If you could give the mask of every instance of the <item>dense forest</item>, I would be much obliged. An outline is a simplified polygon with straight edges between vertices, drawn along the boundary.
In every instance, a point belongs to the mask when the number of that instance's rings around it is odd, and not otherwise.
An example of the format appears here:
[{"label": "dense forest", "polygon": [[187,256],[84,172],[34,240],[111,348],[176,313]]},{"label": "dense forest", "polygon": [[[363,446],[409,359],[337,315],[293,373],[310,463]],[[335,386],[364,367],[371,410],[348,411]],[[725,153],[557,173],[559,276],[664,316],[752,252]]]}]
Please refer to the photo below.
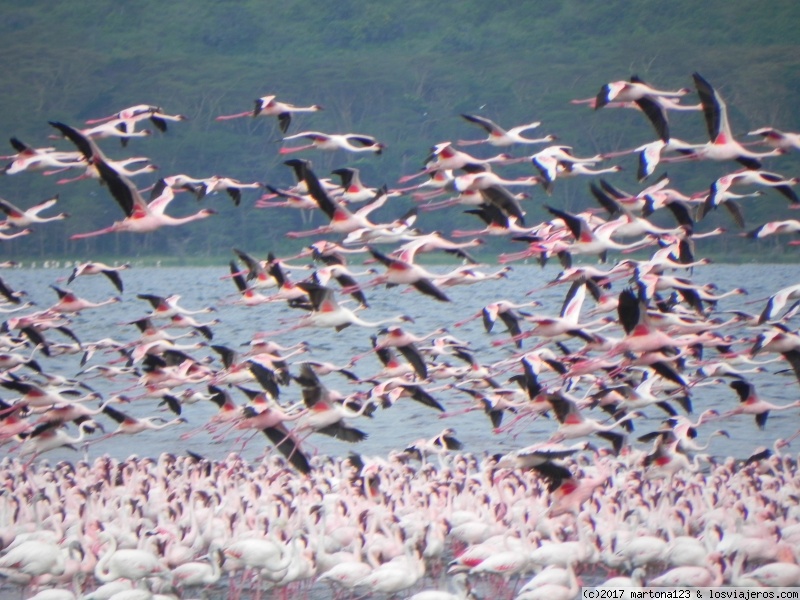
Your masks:
[{"label": "dense forest", "polygon": [[[800,91],[800,57],[796,35],[800,3],[779,0],[762,6],[740,0],[643,2],[562,0],[429,3],[415,0],[313,2],[297,0],[269,3],[250,0],[180,2],[81,0],[63,4],[33,0],[25,4],[5,2],[0,26],[6,57],[0,88],[0,134],[37,146],[74,149],[68,141],[48,139],[55,133],[47,121],[59,121],[76,126],[138,103],[158,104],[166,113],[187,115],[188,120],[121,147],[117,140],[102,140],[101,146],[111,159],[147,155],[160,169],[136,180],[144,189],[161,176],[185,173],[201,178],[214,174],[286,187],[292,183],[292,172],[284,166],[277,120],[268,118],[215,121],[216,116],[252,109],[253,99],[270,94],[296,105],[320,104],[324,111],[295,115],[289,131],[355,132],[373,135],[388,146],[382,155],[306,152],[320,177],[341,166],[358,167],[366,184],[396,187],[399,177],[418,171],[433,143],[480,138],[482,132],[459,117],[461,113],[480,114],[507,126],[541,120],[537,133],[554,135],[581,156],[632,148],[655,139],[654,130],[639,111],[619,109],[594,110],[569,100],[595,97],[602,84],[636,75],[662,89],[692,88],[692,72],[702,73],[725,97],[736,137],[763,126],[798,132],[797,98]],[[188,226],[144,235],[118,234],[70,242],[69,235],[109,225],[123,215],[111,196],[93,180],[58,185],[58,177],[26,172],[0,177],[0,196],[24,209],[58,193],[60,202],[50,212],[67,211],[69,219],[35,226],[31,235],[2,243],[3,258],[23,259],[149,256],[229,260],[232,245],[257,253],[287,253],[303,243],[285,239],[285,231],[323,224],[321,216],[285,209],[255,209],[261,191],[245,190],[241,206],[235,208],[223,194],[202,200],[219,214]],[[525,208],[535,221],[547,218],[542,202],[575,210],[593,204],[586,177],[558,181],[550,198],[537,186]],[[708,189],[709,183],[738,165],[679,163],[659,167],[653,179],[668,170],[672,186],[688,194]],[[793,254],[783,238],[754,242],[734,235],[706,241],[706,251],[722,253],[734,244],[743,255],[785,259]],[[745,207],[748,226],[789,215],[785,199],[771,191]],[[422,214],[416,225],[427,230],[477,226],[476,218],[453,208]],[[701,113],[688,111],[669,115],[673,136],[697,143],[707,139]],[[625,190],[639,191],[634,155],[607,161],[623,167],[607,179]],[[798,159],[790,154],[764,165],[788,177],[800,174]],[[396,198],[380,212],[383,219],[402,215],[413,203],[409,198]],[[174,201],[169,212],[188,214],[198,208],[189,194]],[[501,170],[507,176],[535,175],[532,165],[524,162]],[[736,228],[720,210],[702,225]],[[497,149],[477,146],[469,150],[486,157]],[[532,153],[531,148],[513,148],[515,157]]]}]

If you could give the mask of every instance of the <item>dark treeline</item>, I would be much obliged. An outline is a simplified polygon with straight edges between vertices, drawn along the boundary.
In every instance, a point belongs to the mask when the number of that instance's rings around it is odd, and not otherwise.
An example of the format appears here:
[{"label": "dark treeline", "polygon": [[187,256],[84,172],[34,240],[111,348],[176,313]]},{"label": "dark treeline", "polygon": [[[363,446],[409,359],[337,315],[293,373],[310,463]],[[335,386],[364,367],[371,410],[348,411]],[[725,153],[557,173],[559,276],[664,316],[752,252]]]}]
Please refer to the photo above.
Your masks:
[{"label": "dark treeline", "polygon": [[[637,75],[660,89],[692,87],[691,72],[701,72],[727,99],[736,136],[766,125],[789,131],[800,130],[797,108],[800,74],[796,27],[800,19],[800,5],[790,1],[770,2],[768,9],[738,0],[646,2],[558,0],[431,3],[416,0],[314,2],[310,0],[261,1],[125,2],[78,0],[64,4],[37,1],[5,4],[0,25],[6,59],[0,75],[0,134],[34,145],[72,149],[67,141],[50,140],[49,119],[76,125],[138,103],[155,104],[190,118],[148,138],[132,140],[124,150],[115,139],[100,142],[109,157],[148,156],[160,170],[135,180],[146,188],[158,177],[181,173],[204,178],[214,174],[283,186],[293,179],[278,153],[280,132],[273,118],[215,122],[218,115],[250,109],[255,98],[269,94],[296,105],[321,104],[324,111],[296,116],[289,131],[359,132],[375,136],[388,146],[383,156],[305,152],[321,177],[340,166],[359,166],[366,184],[395,186],[399,177],[419,170],[430,146],[440,141],[481,138],[481,131],[459,118],[460,113],[478,113],[509,126],[540,119],[540,134],[552,133],[582,156],[631,148],[655,139],[652,128],[638,111],[614,109],[592,110],[569,100],[595,96],[603,83]],[[59,193],[58,209],[71,213],[69,220],[37,226],[31,235],[2,245],[3,258],[171,255],[229,259],[233,244],[258,252],[288,252],[301,245],[285,239],[285,231],[321,224],[321,217],[284,209],[257,210],[252,205],[261,193],[245,189],[242,205],[235,209],[222,194],[202,201],[220,214],[191,226],[140,236],[123,234],[70,242],[70,234],[106,226],[123,215],[110,196],[95,180],[57,186],[57,176],[25,173],[0,178],[0,196],[24,208]],[[550,199],[537,187],[526,209],[535,221],[545,219],[542,200],[574,210],[592,204],[585,177],[558,182]],[[668,170],[673,186],[689,194],[706,189],[713,179],[738,167],[733,164],[660,166],[656,176]],[[673,136],[692,142],[705,142],[705,128],[699,112],[670,113]],[[769,190],[764,198],[745,207],[749,227],[785,214],[786,201]],[[733,245],[776,258],[785,251],[785,239],[754,243],[733,236],[706,242],[721,253]],[[476,225],[475,218],[452,209],[424,214],[417,223],[426,230]],[[625,169],[608,179],[626,190],[639,191],[633,156],[612,161]],[[786,156],[764,165],[788,177],[800,174],[796,157]],[[395,199],[380,215],[395,218],[411,205],[408,199]],[[194,212],[196,202],[188,195],[175,200],[169,212]],[[530,163],[501,169],[509,176],[535,174]],[[719,210],[708,219],[709,226],[733,226]],[[473,152],[485,156],[497,152],[494,148],[476,147]],[[517,157],[534,152],[522,147],[511,149]]]}]

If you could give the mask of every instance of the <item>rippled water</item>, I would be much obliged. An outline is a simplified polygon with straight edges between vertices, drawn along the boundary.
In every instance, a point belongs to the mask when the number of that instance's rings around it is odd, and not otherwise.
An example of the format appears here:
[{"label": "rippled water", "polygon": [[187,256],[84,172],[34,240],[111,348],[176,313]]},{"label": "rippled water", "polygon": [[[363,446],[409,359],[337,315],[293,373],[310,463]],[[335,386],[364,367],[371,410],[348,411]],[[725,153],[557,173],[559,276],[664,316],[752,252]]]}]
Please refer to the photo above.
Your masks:
[{"label": "rippled water", "polygon": [[[138,330],[128,323],[149,313],[150,305],[135,294],[181,295],[181,305],[191,310],[214,305],[216,314],[198,316],[221,319],[214,329],[214,343],[241,349],[257,332],[281,329],[302,313],[279,303],[248,308],[232,304],[234,287],[224,267],[202,268],[135,268],[121,273],[126,286],[122,302],[86,312],[73,318],[71,327],[85,344],[107,337],[130,343],[138,337]],[[446,326],[452,334],[470,343],[477,360],[485,364],[513,356],[513,345],[494,346],[491,342],[508,338],[500,324],[492,335],[486,333],[479,318],[458,329],[453,324],[476,313],[488,303],[502,298],[519,302],[529,297],[545,304],[537,313],[558,314],[567,286],[545,287],[558,273],[557,266],[540,267],[516,265],[508,279],[446,290],[454,302],[445,304],[399,288],[368,290],[371,306],[363,318],[379,319],[402,313],[412,315],[416,322],[406,328],[419,335]],[[390,409],[377,411],[373,419],[360,419],[353,423],[370,434],[368,440],[353,446],[317,434],[305,442],[306,452],[343,456],[353,449],[365,455],[385,455],[420,438],[430,437],[448,426],[455,429],[467,452],[503,452],[545,440],[557,428],[553,419],[530,420],[503,434],[493,433],[489,420],[480,410],[441,419],[436,411],[403,398]],[[107,453],[117,458],[191,451],[214,459],[239,450],[246,459],[253,460],[268,449],[260,433],[254,434],[244,449],[233,433],[218,442],[201,432],[183,441],[180,436],[201,426],[216,412],[215,404],[203,402],[183,408],[188,423],[169,430],[117,437],[93,444],[79,452],[63,449],[46,454],[45,461],[73,460],[85,453],[90,459]],[[721,290],[742,286],[749,290],[750,296],[735,296],[721,301],[717,310],[744,309],[755,314],[762,309],[767,295],[797,281],[797,268],[787,265],[710,265],[697,270],[692,277],[697,282],[715,282]],[[718,456],[746,457],[758,446],[771,446],[776,438],[790,436],[798,429],[797,410],[772,413],[764,431],[756,428],[752,417],[740,415],[721,424],[732,436],[713,438],[711,452]],[[343,364],[352,356],[369,351],[371,330],[353,326],[339,333],[329,330],[301,330],[278,335],[275,339],[286,346],[302,340],[310,343],[311,353],[292,358],[291,363],[309,358]],[[41,309],[55,302],[56,295],[48,286],[66,278],[70,268],[54,269],[20,269],[4,271],[1,276],[12,288],[26,291]],[[780,404],[796,400],[800,389],[793,373],[785,371],[785,362],[771,363],[766,373],[750,375],[762,397]],[[695,415],[712,406],[725,411],[736,406],[737,398],[726,382],[693,390]],[[70,287],[80,296],[96,302],[114,295],[116,291],[104,277],[79,277]],[[81,352],[50,358],[37,356],[46,372],[72,378],[81,370]],[[135,380],[111,382],[96,378],[87,382],[105,396],[116,393],[137,394]],[[172,418],[154,399],[142,398],[120,408],[137,416],[156,415]],[[433,393],[451,413],[471,406],[466,395],[446,389]],[[647,419],[636,420],[636,435],[659,427],[663,414],[659,409],[647,409]],[[377,372],[381,364],[369,354],[352,369],[365,378]],[[324,378],[326,385],[347,394],[354,385],[336,374]],[[288,403],[300,400],[297,384],[284,388],[280,401]],[[330,598],[329,590],[320,583],[308,588],[311,598]],[[218,356],[208,347],[188,351],[196,358],[210,357],[219,365]],[[97,353],[86,366],[116,361],[118,355]],[[736,327],[726,330],[742,340],[755,336],[758,331]],[[482,581],[481,596],[490,597],[497,592],[490,581]],[[47,334],[50,343],[71,342],[54,331]],[[425,585],[445,589],[446,581],[428,578]],[[0,591],[0,598],[18,597],[16,591]],[[100,415],[110,432],[116,424]],[[5,400],[13,400],[12,391],[0,391]],[[533,348],[537,340],[525,340],[525,349]],[[542,375],[543,382],[554,381],[554,375]],[[234,391],[237,402],[244,403],[245,398]],[[566,344],[576,350],[580,342],[572,341]],[[584,312],[592,307],[592,299],[587,299]],[[431,267],[444,273],[448,267]],[[10,444],[0,451],[9,453]],[[702,428],[705,434],[714,425]],[[583,582],[592,583],[591,574]]]},{"label": "rippled water", "polygon": [[[72,329],[85,344],[108,336],[127,343],[136,339],[138,332],[129,322],[149,314],[150,305],[135,294],[181,295],[181,305],[192,310],[213,305],[218,311],[212,315],[198,315],[197,319],[218,318],[222,322],[214,327],[213,343],[241,349],[258,332],[285,328],[281,321],[295,319],[302,313],[281,303],[248,307],[232,304],[234,287],[224,267],[192,268],[138,268],[122,272],[125,288],[121,303],[87,311],[73,318]],[[369,290],[371,309],[362,313],[366,319],[379,319],[402,313],[412,315],[416,321],[406,328],[419,335],[444,326],[457,337],[470,342],[477,360],[485,364],[513,355],[513,345],[492,346],[493,341],[507,338],[500,323],[492,335],[488,335],[479,318],[456,330],[452,324],[475,313],[487,303],[503,298],[520,303],[528,291],[535,290],[529,297],[545,304],[537,313],[557,314],[567,286],[543,287],[558,274],[557,266],[516,265],[509,278],[447,289],[453,303],[443,303],[400,288]],[[389,410],[379,410],[373,419],[360,419],[355,424],[369,433],[368,440],[353,446],[317,434],[308,441],[309,451],[341,456],[352,450],[373,456],[404,448],[416,439],[433,436],[446,426],[453,427],[469,452],[501,452],[546,439],[556,426],[549,418],[528,422],[505,434],[494,434],[487,417],[480,410],[441,420],[437,412],[404,398]],[[186,406],[183,413],[189,422],[172,430],[140,434],[134,437],[119,436],[90,446],[87,451],[90,458],[106,453],[117,457],[189,450],[216,459],[241,448],[232,435],[217,443],[202,433],[180,442],[179,435],[202,425],[217,409],[211,402]],[[718,311],[736,308],[758,313],[765,302],[750,303],[797,281],[797,268],[790,265],[711,265],[697,268],[691,279],[698,282],[715,282],[722,291],[743,285],[750,295],[727,298],[719,303]],[[764,431],[758,431],[751,417],[738,416],[722,424],[732,438],[714,437],[711,448],[713,454],[743,457],[760,444],[770,446],[777,437],[792,435],[798,426],[796,411],[773,412]],[[305,329],[279,335],[274,339],[286,345],[305,339],[311,346],[310,354],[294,357],[291,361],[310,359],[341,363],[370,349],[370,330],[354,326],[342,331]],[[70,269],[8,269],[1,274],[12,288],[25,290],[41,309],[56,301],[55,293],[47,287],[68,276]],[[797,400],[798,385],[792,373],[774,374],[788,366],[782,362],[767,365],[769,373],[750,376],[764,398],[779,403]],[[738,403],[735,395],[726,383],[696,389],[693,395],[695,415],[709,407],[731,409]],[[103,276],[77,278],[70,287],[81,297],[98,302],[117,293]],[[38,357],[45,371],[73,378],[81,369],[79,353],[50,359]],[[86,382],[105,395],[117,393],[137,394],[134,380],[112,382],[96,379]],[[444,391],[435,393],[450,413],[470,406],[467,395]],[[138,416],[157,414],[156,400],[143,398],[121,409]],[[647,409],[648,419],[636,421],[637,434],[657,427],[664,414],[658,409]],[[377,373],[381,364],[370,354],[353,368],[361,377]],[[265,451],[264,439],[258,434],[241,451],[246,458],[255,458]],[[354,389],[349,381],[335,374],[325,377],[325,384],[346,394]],[[294,402],[300,398],[297,384],[284,389],[281,402]],[[73,459],[79,456],[67,449],[46,454],[50,460]],[[209,347],[188,351],[193,356],[219,358]],[[739,339],[753,337],[758,330],[730,329]],[[118,356],[98,354],[87,365],[110,362]],[[70,342],[58,332],[47,333],[49,342]],[[3,398],[13,400],[13,392],[0,391]],[[534,347],[535,339],[525,340],[525,349]],[[592,307],[592,299],[586,299],[584,313]],[[190,338],[179,342],[193,343],[199,338]],[[444,273],[449,267],[431,267]],[[566,343],[575,350],[577,342]]]}]

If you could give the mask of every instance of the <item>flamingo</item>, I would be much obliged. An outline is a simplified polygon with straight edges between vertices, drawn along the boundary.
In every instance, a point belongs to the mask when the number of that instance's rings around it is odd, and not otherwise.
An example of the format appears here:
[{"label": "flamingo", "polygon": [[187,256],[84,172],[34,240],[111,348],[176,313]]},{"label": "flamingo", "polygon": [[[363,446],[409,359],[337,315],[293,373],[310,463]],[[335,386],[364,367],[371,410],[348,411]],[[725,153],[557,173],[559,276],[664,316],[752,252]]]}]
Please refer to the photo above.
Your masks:
[{"label": "flamingo", "polygon": [[154,188],[159,192],[148,204],[130,179],[117,172],[107,164],[105,157],[93,141],[76,130],[62,123],[52,122],[50,124],[64,133],[98,169],[103,180],[127,217],[123,220],[115,222],[112,226],[92,232],[75,234],[70,239],[79,239],[117,232],[145,233],[157,230],[164,226],[178,226],[211,216],[216,212],[209,209],[203,209],[195,214],[179,218],[169,216],[163,213],[174,197],[173,189],[165,185]]},{"label": "flamingo", "polygon": [[49,286],[56,292],[59,298],[58,302],[46,310],[57,313],[77,314],[84,310],[96,308],[107,305],[121,302],[123,300],[119,297],[113,297],[103,301],[95,303],[78,297],[72,291],[64,289],[54,285]]},{"label": "flamingo", "polygon": [[147,431],[156,431],[168,428],[175,425],[186,423],[186,419],[182,417],[178,417],[170,421],[165,421],[159,417],[155,417],[137,418],[122,412],[110,406],[105,406],[102,412],[113,420],[118,423],[117,429],[92,441],[95,442],[100,442],[117,435],[133,435]]},{"label": "flamingo", "polygon": [[760,170],[745,169],[720,177],[712,183],[709,194],[706,200],[706,205],[717,206],[718,202],[717,195],[723,195],[731,187],[737,185],[755,185],[774,188],[782,195],[787,198],[792,206],[800,205],[800,199],[792,189],[800,180],[796,177],[788,179],[776,173]]},{"label": "flamingo", "polygon": [[122,548],[118,549],[118,542],[115,536],[108,532],[100,532],[99,540],[107,546],[105,552],[100,556],[94,569],[94,574],[97,579],[106,583],[121,578],[129,579],[134,582],[138,582],[145,578],[155,576],[165,579],[169,579],[170,573],[161,563],[158,557],[151,552],[141,549]]},{"label": "flamingo", "polygon": [[219,192],[224,191],[230,196],[235,206],[239,206],[241,199],[241,189],[258,189],[265,186],[261,182],[244,183],[232,178],[218,176],[216,175],[206,179],[198,180],[193,190],[200,200],[207,195]]},{"label": "flamingo", "polygon": [[516,144],[524,144],[545,143],[554,141],[555,137],[551,135],[536,139],[523,137],[523,132],[539,127],[542,123],[538,121],[514,127],[508,130],[502,128],[492,121],[484,117],[478,115],[462,114],[462,117],[469,122],[473,123],[484,129],[488,135],[487,139],[479,140],[462,140],[458,142],[461,145],[472,145],[484,143],[488,143],[492,145],[501,147]]},{"label": "flamingo", "polygon": [[0,209],[6,216],[6,220],[2,223],[4,224],[22,228],[41,223],[48,223],[52,221],[61,221],[69,217],[69,213],[61,213],[48,217],[40,217],[39,213],[55,205],[58,200],[58,194],[26,210],[21,210],[6,200],[0,199]]},{"label": "flamingo", "polygon": [[299,375],[296,379],[303,389],[303,400],[308,409],[298,420],[298,426],[295,430],[296,433],[307,431],[321,433],[349,443],[356,443],[366,439],[368,434],[347,424],[346,419],[354,418],[362,415],[370,407],[370,403],[364,403],[358,411],[354,411],[336,400],[337,395],[324,386],[312,368],[301,363]]},{"label": "flamingo", "polygon": [[631,76],[630,81],[617,81],[604,84],[601,89],[596,98],[596,102],[595,109],[599,109],[613,101],[618,102],[629,102],[638,100],[647,97],[654,98],[658,97],[677,98],[684,96],[690,92],[689,88],[684,88],[674,91],[669,91],[659,90],[648,85],[642,80],[637,75]]},{"label": "flamingo", "polygon": [[[129,130],[129,124],[132,125],[129,121],[120,119],[115,119],[97,124],[92,127],[78,130],[81,135],[88,139],[103,139],[113,137],[119,138],[122,146],[126,147],[130,138],[139,137],[146,137],[151,135],[151,131],[146,129],[138,131]],[[56,138],[59,136],[50,136]],[[65,133],[61,132],[67,137]]]},{"label": "flamingo", "polygon": [[750,351],[750,356],[753,357],[760,352],[764,351],[780,353],[790,364],[799,380],[800,380],[800,335],[799,335],[788,330],[778,324],[774,326],[771,330],[760,334],[756,339]]},{"label": "flamingo", "polygon": [[452,585],[454,592],[449,592],[438,590],[424,590],[411,596],[406,600],[467,600],[472,596],[471,587],[467,580],[467,575],[464,573],[458,573],[451,580]]},{"label": "flamingo", "polygon": [[195,561],[183,563],[173,568],[171,572],[173,582],[184,588],[199,586],[209,587],[218,582],[222,575],[221,564],[223,558],[221,552],[222,544],[215,540],[209,547],[207,554],[208,562],[201,562]]},{"label": "flamingo", "polygon": [[754,239],[761,239],[771,235],[794,234],[800,233],[800,220],[794,219],[771,221],[763,224],[747,233],[747,237]]},{"label": "flamingo", "polygon": [[248,270],[245,280],[253,287],[263,289],[267,289],[277,287],[278,283],[274,276],[269,272],[268,268],[276,259],[272,253],[268,254],[267,262],[263,262],[258,260],[246,252],[240,249],[234,248],[234,252],[245,264]]},{"label": "flamingo", "polygon": [[338,175],[341,179],[341,193],[337,196],[342,202],[351,203],[363,202],[372,199],[379,192],[379,188],[371,188],[367,187],[361,182],[359,169],[354,167],[342,167],[332,171],[333,174]]},{"label": "flamingo", "polygon": [[[562,219],[574,238],[574,242],[568,243],[558,240],[551,243],[545,242],[541,246],[553,253],[565,253],[564,261],[568,269],[571,265],[571,261],[568,257],[574,254],[598,254],[602,255],[610,250],[630,251],[652,244],[653,240],[649,235],[640,240],[625,244],[614,241],[610,238],[617,230],[627,225],[627,221],[619,222],[612,222],[592,228],[584,218],[546,205],[547,210],[555,216]],[[508,260],[514,255],[507,255]]]},{"label": "flamingo", "polygon": [[210,313],[216,310],[212,307],[207,307],[195,310],[186,309],[178,305],[181,295],[175,294],[165,297],[152,294],[138,294],[137,298],[144,300],[150,303],[153,309],[148,316],[152,318],[170,319],[177,315],[190,315]]},{"label": "flamingo", "polygon": [[549,443],[557,443],[567,439],[573,439],[595,434],[611,442],[613,446],[615,454],[619,454],[625,441],[625,435],[612,431],[618,427],[626,423],[635,417],[644,416],[643,413],[633,412],[623,416],[614,422],[604,425],[592,419],[586,418],[578,408],[575,402],[569,398],[562,391],[547,397],[553,409],[559,422],[558,430],[549,438]]},{"label": "flamingo", "polygon": [[776,587],[792,587],[800,584],[800,566],[792,562],[773,562],[761,566],[741,576],[744,578],[757,581],[761,586]]},{"label": "flamingo", "polygon": [[782,289],[769,297],[767,304],[758,318],[757,324],[760,325],[772,320],[776,314],[783,309],[787,302],[800,300],[800,284],[796,284]]},{"label": "flamingo", "polygon": [[75,266],[67,280],[67,284],[72,283],[76,278],[80,276],[102,274],[108,278],[119,292],[123,293],[123,283],[121,278],[119,272],[130,268],[130,264],[126,263],[121,265],[110,266],[101,262],[93,261],[89,261]]},{"label": "flamingo", "polygon": [[764,127],[748,132],[747,136],[761,136],[764,143],[775,148],[779,148],[785,150],[800,149],[800,133],[785,132],[775,128],[769,127]]},{"label": "flamingo", "polygon": [[578,597],[581,588],[578,580],[575,574],[573,563],[567,564],[566,574],[567,578],[566,582],[550,583],[546,583],[532,590],[518,594],[514,600],[573,600]]},{"label": "flamingo", "polygon": [[56,150],[52,147],[42,148],[33,148],[15,137],[11,137],[10,141],[13,148],[17,151],[16,155],[7,158],[15,159],[3,168],[3,173],[11,175],[28,170],[42,170],[50,168],[62,169],[79,167],[87,165],[85,159],[80,152],[76,151],[65,152]]},{"label": "flamingo", "polygon": [[445,175],[444,177],[436,174],[463,168],[468,165],[485,165],[500,162],[508,162],[511,158],[506,154],[501,154],[485,159],[475,157],[454,148],[451,142],[443,142],[433,146],[422,170],[415,174],[401,177],[399,181],[403,183],[423,175],[432,175],[431,181],[424,184],[426,187],[432,185],[437,188],[447,184],[449,178]]},{"label": "flamingo", "polygon": [[66,219],[70,215],[67,213],[61,213],[51,216],[39,216],[39,213],[53,206],[58,202],[59,196],[57,195],[25,210],[20,209],[6,200],[0,199],[0,210],[6,215],[6,219],[2,224],[11,225],[20,228],[24,228],[34,224],[39,224]]},{"label": "flamingo", "polygon": [[284,137],[283,142],[298,139],[309,139],[310,143],[302,146],[294,147],[282,147],[278,152],[283,155],[310,149],[331,150],[344,150],[357,153],[364,152],[373,152],[380,155],[386,146],[371,136],[360,134],[329,134],[312,131],[307,131]]},{"label": "flamingo", "polygon": [[305,112],[316,112],[322,110],[322,106],[318,105],[313,105],[305,107],[301,107],[275,100],[277,96],[269,95],[254,100],[255,104],[254,110],[228,115],[223,115],[216,117],[216,121],[222,121],[249,116],[255,117],[262,116],[277,116],[280,130],[284,133],[288,130],[291,120],[292,113]]},{"label": "flamingo", "polygon": [[784,405],[776,405],[760,399],[756,393],[755,387],[752,383],[742,379],[737,379],[729,384],[739,397],[741,403],[736,408],[722,415],[722,419],[739,414],[750,414],[755,416],[757,426],[762,429],[765,427],[770,411],[777,411],[800,407],[800,400]]},{"label": "flamingo", "polygon": [[19,448],[19,456],[24,457],[30,455],[29,465],[42,454],[58,448],[67,447],[73,450],[77,450],[77,445],[83,441],[87,433],[91,434],[97,429],[102,429],[101,425],[90,419],[80,423],[78,436],[74,437],[69,436],[61,421],[55,420],[41,423],[28,432],[25,432],[23,441]]},{"label": "flamingo", "polygon": [[676,567],[659,576],[654,578],[649,581],[649,585],[660,587],[717,587],[721,585],[723,581],[722,568],[719,563],[722,557],[717,555],[717,559],[710,567],[691,565]]},{"label": "flamingo", "polygon": [[[116,161],[107,159],[107,162],[111,168],[129,178],[138,175],[154,172],[159,168],[155,165],[149,163],[137,168],[127,168],[131,165],[150,160],[146,157],[132,157],[127,159]],[[77,176],[72,178],[63,178],[56,181],[60,185],[88,179],[101,179],[100,173],[93,164],[88,164],[83,174]],[[51,171],[44,174],[48,175],[55,174],[66,169]]]},{"label": "flamingo", "polygon": [[682,88],[676,91],[667,91],[655,89],[647,84],[638,76],[632,75],[629,81],[616,81],[605,84],[597,94],[594,109],[599,109],[611,102],[633,102],[639,107],[652,123],[661,139],[666,142],[671,138],[664,109],[657,99],[662,98],[676,99],[685,95],[691,91],[687,88]]},{"label": "flamingo", "polygon": [[45,575],[60,575],[64,573],[69,552],[80,546],[78,541],[70,542],[68,546],[63,546],[50,542],[46,542],[32,539],[24,542],[11,549],[0,558],[0,568],[15,570],[23,574],[34,577]]},{"label": "flamingo", "polygon": [[132,126],[137,122],[148,118],[158,130],[163,132],[167,130],[167,121],[179,122],[189,119],[183,115],[171,115],[164,113],[163,109],[157,106],[144,104],[139,104],[122,110],[110,116],[86,120],[86,125],[96,125],[110,121],[124,124],[125,127]]},{"label": "flamingo", "polygon": [[327,216],[330,220],[330,224],[313,230],[301,232],[290,232],[285,235],[292,239],[325,233],[343,233],[347,234],[360,230],[381,230],[384,226],[373,224],[368,219],[368,214],[384,205],[388,199],[388,195],[384,189],[369,203],[353,213],[343,205],[330,197],[313,171],[306,166],[303,170],[303,178],[311,195],[319,207]]},{"label": "flamingo", "polygon": [[569,174],[569,169],[574,169],[577,165],[592,166],[604,158],[601,154],[592,157],[582,158],[575,157],[572,153],[572,147],[561,145],[559,146],[550,146],[532,155],[528,159],[539,172],[542,178],[542,184],[547,192],[550,193],[554,182],[559,174]]},{"label": "flamingo", "polygon": [[249,286],[246,281],[244,276],[239,272],[239,268],[234,261],[230,261],[230,265],[231,278],[232,278],[240,294],[240,298],[236,300],[236,303],[246,306],[254,306],[260,304],[272,302],[273,298],[264,295],[257,292],[255,286]]},{"label": "flamingo", "polygon": [[775,148],[771,151],[761,153],[749,151],[734,139],[728,119],[727,107],[723,99],[707,80],[698,73],[693,73],[693,79],[702,103],[708,131],[710,142],[697,149],[680,151],[687,159],[708,159],[718,161],[735,160],[748,169],[755,170],[760,169],[761,165],[760,159],[783,154],[784,150],[780,148]]},{"label": "flamingo", "polygon": [[385,283],[387,286],[403,284],[411,285],[424,294],[443,302],[451,301],[433,282],[438,276],[411,262],[404,260],[390,257],[369,246],[369,250],[373,257],[387,267],[386,273],[373,280],[370,285]]},{"label": "flamingo", "polygon": [[308,327],[331,327],[339,331],[351,325],[357,325],[363,327],[379,327],[385,324],[400,321],[410,321],[411,319],[404,315],[376,321],[368,321],[361,318],[354,312],[340,305],[336,300],[334,289],[311,282],[301,282],[296,284],[308,293],[313,309],[310,313],[304,315],[292,326],[287,331]]}]

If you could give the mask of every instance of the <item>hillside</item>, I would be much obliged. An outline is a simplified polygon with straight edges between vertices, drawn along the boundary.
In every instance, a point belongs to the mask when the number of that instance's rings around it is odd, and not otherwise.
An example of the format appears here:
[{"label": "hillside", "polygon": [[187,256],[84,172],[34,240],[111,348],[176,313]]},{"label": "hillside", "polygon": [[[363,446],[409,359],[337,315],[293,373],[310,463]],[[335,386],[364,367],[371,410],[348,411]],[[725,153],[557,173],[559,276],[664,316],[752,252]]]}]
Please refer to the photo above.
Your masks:
[{"label": "hillside", "polygon": [[[795,110],[800,83],[796,34],[800,5],[789,1],[771,2],[767,11],[742,1],[603,3],[574,0],[525,3],[507,1],[442,3],[356,0],[326,3],[298,0],[267,4],[255,1],[137,2],[79,1],[68,3],[5,3],[0,27],[8,61],[0,76],[0,133],[36,145],[71,149],[67,142],[51,142],[48,119],[76,125],[144,101],[190,117],[188,122],[171,124],[167,133],[132,140],[124,151],[114,139],[101,142],[110,157],[146,156],[159,166],[159,176],[186,173],[201,177],[215,174],[288,186],[292,176],[278,153],[280,133],[273,118],[215,122],[215,116],[251,109],[254,98],[270,94],[297,105],[321,104],[323,112],[296,116],[289,133],[310,129],[371,134],[388,145],[383,156],[305,153],[321,176],[342,165],[359,167],[366,183],[395,185],[400,176],[419,170],[430,146],[439,141],[478,138],[482,132],[459,118],[460,113],[477,113],[508,125],[540,120],[538,132],[554,134],[580,156],[631,148],[654,139],[652,128],[638,111],[572,106],[570,99],[594,97],[603,83],[636,75],[664,90],[691,86],[691,72],[701,72],[725,96],[736,135],[767,125],[790,131],[800,130],[800,118]],[[122,212],[94,180],[58,186],[54,177],[25,173],[0,178],[0,196],[25,208],[59,192],[59,207],[73,215],[65,221],[38,226],[31,236],[3,244],[4,257],[55,257],[173,255],[229,259],[232,245],[243,245],[254,252],[287,252],[299,245],[285,239],[285,231],[308,226],[309,216],[283,209],[257,210],[252,207],[259,193],[247,190],[242,206],[235,208],[221,195],[204,200],[220,214],[189,227],[137,237],[123,234],[70,242],[70,234],[110,225]],[[550,199],[537,187],[527,209],[535,221],[546,218],[541,201],[572,209],[592,204],[586,178],[559,181]],[[687,193],[705,190],[713,179],[736,168],[733,164],[677,164],[668,169],[673,186]],[[454,209],[423,214],[417,224],[426,230],[476,225],[476,220]],[[670,115],[674,137],[701,142],[706,133],[699,112]],[[786,216],[785,200],[768,191],[761,207],[747,205],[748,225]],[[608,178],[620,187],[638,192],[634,158],[617,159],[625,170]],[[786,240],[771,240],[742,248],[747,253],[758,247],[761,256],[780,257]],[[787,156],[764,165],[789,177],[799,173],[797,157]],[[390,219],[406,211],[412,201],[400,198],[379,214]],[[732,237],[708,242],[710,249],[723,252],[744,242]],[[533,175],[530,163],[502,170],[507,175]],[[176,199],[176,211],[195,212],[193,199]],[[707,226],[731,225],[724,214],[713,214]],[[493,149],[476,147],[474,153],[489,157]],[[149,186],[157,176],[146,176],[136,181]],[[525,156],[529,149],[514,148],[514,156]],[[310,225],[322,223],[315,214]]]}]

